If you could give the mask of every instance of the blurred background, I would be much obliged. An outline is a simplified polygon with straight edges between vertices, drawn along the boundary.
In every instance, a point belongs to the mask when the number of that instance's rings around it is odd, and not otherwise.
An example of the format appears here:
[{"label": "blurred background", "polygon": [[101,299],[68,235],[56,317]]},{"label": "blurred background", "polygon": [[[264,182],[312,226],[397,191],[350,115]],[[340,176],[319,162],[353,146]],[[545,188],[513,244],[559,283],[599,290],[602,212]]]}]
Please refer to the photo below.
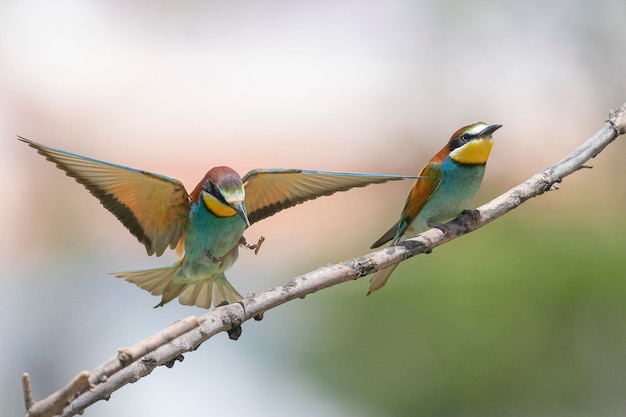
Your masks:
[{"label": "blurred background", "polygon": [[[159,299],[107,273],[164,266],[177,259],[171,252],[160,258],[148,258],[143,247],[81,187],[14,137],[19,135],[63,149],[180,179],[190,190],[211,166],[229,165],[242,174],[253,168],[280,167],[415,174],[458,127],[481,120],[505,125],[495,135],[495,144],[476,207],[567,155],[601,127],[609,112],[626,101],[624,0],[575,1],[376,1],[108,2],[65,0],[47,2],[15,1],[0,2],[0,167],[7,198],[1,207],[3,272],[0,278],[0,408],[5,416],[24,414],[20,380],[22,372],[30,372],[36,400],[64,386],[79,371],[96,367],[118,351],[186,316],[205,312],[175,303],[152,310]],[[361,416],[623,416],[626,412],[626,240],[625,138],[620,138],[583,170],[566,179],[559,190],[537,198],[487,227],[401,265],[385,289],[366,298],[367,278],[341,285],[270,311],[262,322],[245,323],[239,342],[220,334],[170,369],[161,369],[88,409],[88,416],[134,415]],[[247,239],[268,238],[257,256],[245,250],[227,276],[239,292],[262,291],[322,265],[361,255],[398,217],[411,185],[410,181],[370,187],[311,202],[254,225],[246,233]]]}]

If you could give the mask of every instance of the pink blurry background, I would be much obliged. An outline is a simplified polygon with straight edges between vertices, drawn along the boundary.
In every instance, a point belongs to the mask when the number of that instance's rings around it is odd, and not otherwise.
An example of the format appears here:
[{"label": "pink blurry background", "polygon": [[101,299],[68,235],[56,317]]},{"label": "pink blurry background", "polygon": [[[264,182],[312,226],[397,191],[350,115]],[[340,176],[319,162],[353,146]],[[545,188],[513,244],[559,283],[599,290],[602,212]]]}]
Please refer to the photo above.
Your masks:
[{"label": "pink blurry background", "polygon": [[[80,370],[94,368],[123,346],[129,345],[180,318],[203,311],[174,304],[153,311],[156,298],[106,274],[113,271],[157,267],[175,260],[173,254],[151,260],[132,236],[83,189],[14,137],[19,135],[77,153],[174,177],[191,189],[212,165],[229,165],[242,174],[253,168],[288,167],[350,171],[414,174],[459,126],[481,120],[505,125],[499,131],[477,206],[566,155],[600,127],[608,112],[626,100],[623,47],[626,33],[618,16],[626,11],[624,2],[607,0],[592,3],[492,2],[479,3],[390,1],[342,2],[83,2],[67,0],[56,2],[11,1],[0,4],[0,168],[4,181],[1,296],[0,405],[10,416],[23,412],[19,376],[30,371],[37,399],[62,386]],[[162,370],[89,410],[87,415],[206,415],[236,409],[249,415],[377,415],[323,394],[305,376],[281,364],[272,352],[279,339],[282,351],[292,343],[286,334],[308,331],[289,315],[315,315],[310,297],[270,313],[263,322],[244,326],[242,339],[235,344],[220,335],[171,370]],[[245,235],[252,241],[262,234],[268,238],[258,256],[245,252],[227,276],[242,293],[266,289],[324,264],[367,253],[369,245],[396,220],[411,182],[407,182],[370,187],[300,206],[251,227]],[[576,174],[560,194],[528,209],[550,216],[564,208],[595,199],[599,214],[624,209],[623,143],[616,143],[594,163],[595,180]]]}]

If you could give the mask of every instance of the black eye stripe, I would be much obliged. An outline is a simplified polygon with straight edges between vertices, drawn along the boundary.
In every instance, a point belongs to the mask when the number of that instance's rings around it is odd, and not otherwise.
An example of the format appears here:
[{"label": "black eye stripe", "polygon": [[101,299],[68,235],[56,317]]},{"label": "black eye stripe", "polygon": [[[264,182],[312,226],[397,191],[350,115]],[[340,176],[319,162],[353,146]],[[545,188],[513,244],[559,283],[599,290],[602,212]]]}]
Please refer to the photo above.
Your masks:
[{"label": "black eye stripe", "polygon": [[211,181],[207,180],[204,188],[206,192],[207,192],[221,202],[226,205],[228,205],[228,204],[222,194],[218,187]]},{"label": "black eye stripe", "polygon": [[449,148],[448,146],[450,152],[462,146],[473,139],[473,135],[472,135],[468,133],[464,133],[454,138],[450,141],[449,146]]}]

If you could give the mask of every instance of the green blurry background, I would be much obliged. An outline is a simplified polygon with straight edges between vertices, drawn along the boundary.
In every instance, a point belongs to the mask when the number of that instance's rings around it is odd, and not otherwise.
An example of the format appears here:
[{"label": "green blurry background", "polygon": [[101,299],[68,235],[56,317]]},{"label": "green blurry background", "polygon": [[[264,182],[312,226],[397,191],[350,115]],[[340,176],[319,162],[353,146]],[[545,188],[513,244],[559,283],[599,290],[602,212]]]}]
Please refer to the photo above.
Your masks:
[{"label": "green blurry background", "polygon": [[[172,304],[152,310],[158,299],[106,273],[166,265],[176,257],[148,258],[142,246],[82,188],[14,138],[17,134],[57,147],[178,178],[191,189],[211,166],[228,164],[242,174],[253,168],[284,167],[414,174],[458,127],[480,120],[501,124],[482,188],[474,203],[477,207],[565,156],[599,128],[609,112],[626,101],[625,4],[622,0],[498,2],[423,1],[107,2],[66,0],[54,2],[12,1],[0,3],[0,169],[4,179],[2,258],[4,268],[0,278],[0,406],[4,416],[23,414],[20,373],[30,371],[36,399],[64,386],[79,371],[96,367],[118,351],[186,316],[203,314],[203,310]],[[367,279],[350,282],[269,311],[262,322],[247,323],[237,343],[220,334],[171,369],[161,369],[87,410],[89,416],[131,415],[364,416],[623,416],[626,412],[626,244],[624,138],[620,138],[582,170],[565,179],[559,190],[532,200],[487,227],[402,264],[384,289],[365,298]],[[249,240],[268,237],[258,256],[244,252],[227,276],[242,293],[263,290],[320,266],[360,255],[397,219],[411,184],[407,182],[374,186],[311,202],[254,225],[245,234]]]}]

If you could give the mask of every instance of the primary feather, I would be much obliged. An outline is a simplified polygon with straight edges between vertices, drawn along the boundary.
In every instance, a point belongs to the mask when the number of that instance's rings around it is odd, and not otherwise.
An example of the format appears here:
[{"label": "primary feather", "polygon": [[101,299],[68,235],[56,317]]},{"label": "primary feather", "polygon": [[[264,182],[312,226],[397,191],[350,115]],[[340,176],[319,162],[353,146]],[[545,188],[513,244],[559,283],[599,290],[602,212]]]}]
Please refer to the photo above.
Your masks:
[{"label": "primary feather", "polygon": [[174,249],[185,232],[191,201],[183,185],[180,181],[157,174],[132,168],[101,161],[43,145],[24,138],[18,137],[76,180],[101,202],[103,206],[117,217],[122,223],[146,248],[148,255],[162,255],[167,247]]},{"label": "primary feather", "polygon": [[410,176],[373,174],[293,169],[255,169],[246,174],[243,178],[246,196],[245,201],[249,219],[251,224],[271,216],[284,209],[291,207],[309,200],[358,187],[364,187],[368,185],[418,177]]}]

